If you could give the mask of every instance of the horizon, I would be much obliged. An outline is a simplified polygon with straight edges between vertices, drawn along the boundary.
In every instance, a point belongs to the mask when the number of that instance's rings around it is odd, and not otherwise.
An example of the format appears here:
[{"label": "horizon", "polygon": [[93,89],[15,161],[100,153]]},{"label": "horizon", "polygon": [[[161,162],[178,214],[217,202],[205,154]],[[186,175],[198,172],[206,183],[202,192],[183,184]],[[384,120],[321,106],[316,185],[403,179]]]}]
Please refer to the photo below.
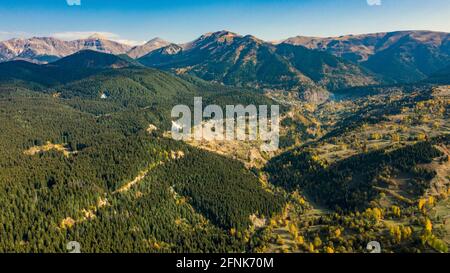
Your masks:
[{"label": "horizon", "polygon": [[319,37],[334,37],[396,31],[419,30],[442,32],[450,32],[450,2],[443,0],[422,1],[418,0],[326,0],[322,1],[302,0],[268,0],[190,1],[175,0],[168,3],[162,3],[155,1],[136,0],[131,3],[115,0],[106,2],[99,0],[63,0],[53,1],[49,0],[35,1],[28,0],[16,1],[4,0],[0,5],[0,41],[15,38],[50,37],[66,40],[75,40],[88,37],[95,33],[99,33],[111,40],[130,45],[140,45],[156,37],[178,44],[192,41],[203,34],[223,29],[244,35],[253,35],[265,41],[278,41],[296,36]]},{"label": "horizon", "polygon": [[[113,41],[126,45],[131,46],[138,46],[143,45],[148,42],[156,39],[160,39],[164,40],[168,42],[172,42],[172,41],[159,37],[153,37],[148,40],[138,44],[127,44],[125,41],[117,40],[102,33],[96,32],[91,32],[84,34],[86,36],[73,39],[65,39],[60,37],[48,36],[40,36],[18,37],[14,37],[4,40],[0,40],[0,42],[4,42],[9,40],[18,39],[48,38],[51,38],[63,41],[73,41],[85,39],[95,38]],[[273,43],[282,42],[287,39],[296,37],[317,38],[336,38],[348,36],[373,35],[383,33],[408,32],[423,32],[446,33],[450,33],[446,31],[440,31],[424,29],[405,29],[403,30],[399,30],[385,31],[365,33],[350,33],[333,36],[314,36],[304,35],[300,34],[295,36],[286,37],[279,40],[268,40],[260,39],[263,41],[269,43]],[[251,34],[243,34],[233,31],[224,29],[205,33],[186,41],[179,43],[173,42],[174,44],[185,44],[194,41],[198,39],[202,36],[211,33],[226,32],[230,32],[243,37],[249,35],[260,38],[256,36]]]}]

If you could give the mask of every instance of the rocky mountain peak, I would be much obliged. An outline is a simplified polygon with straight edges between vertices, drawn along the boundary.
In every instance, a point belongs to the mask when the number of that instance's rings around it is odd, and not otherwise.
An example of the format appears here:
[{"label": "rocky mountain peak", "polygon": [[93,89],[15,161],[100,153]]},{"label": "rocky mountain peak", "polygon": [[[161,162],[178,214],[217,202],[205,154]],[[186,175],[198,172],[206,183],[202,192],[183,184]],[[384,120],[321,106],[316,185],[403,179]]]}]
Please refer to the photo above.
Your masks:
[{"label": "rocky mountain peak", "polygon": [[108,38],[104,35],[99,33],[95,33],[93,34],[86,39],[90,40],[108,40]]}]

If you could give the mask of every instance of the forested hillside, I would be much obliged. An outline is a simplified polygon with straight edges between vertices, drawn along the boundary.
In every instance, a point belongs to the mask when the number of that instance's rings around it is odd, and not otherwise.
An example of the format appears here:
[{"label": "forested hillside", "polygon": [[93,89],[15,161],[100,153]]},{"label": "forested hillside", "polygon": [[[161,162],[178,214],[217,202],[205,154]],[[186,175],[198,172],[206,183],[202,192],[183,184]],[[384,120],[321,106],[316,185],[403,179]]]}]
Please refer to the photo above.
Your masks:
[{"label": "forested hillside", "polygon": [[[241,103],[241,98],[254,102],[272,103],[255,91],[223,87],[217,88],[207,83],[196,84],[195,80],[185,80],[157,70],[138,68],[111,69],[107,66],[93,68],[89,77],[61,84],[65,81],[48,81],[40,77],[15,84],[9,80],[0,84],[0,121],[2,125],[0,147],[0,201],[2,209],[0,216],[0,252],[66,252],[67,241],[79,241],[85,252],[239,252],[248,249],[250,215],[267,217],[280,212],[284,201],[279,195],[264,190],[257,177],[240,163],[163,137],[163,133],[170,128],[170,109],[178,103],[192,104],[194,96],[202,95],[211,104]],[[62,61],[54,66],[69,69],[67,64]],[[229,233],[230,228],[238,231],[240,235]],[[26,65],[41,70],[43,66]],[[50,73],[48,77],[53,78],[58,75]]]},{"label": "forested hillside", "polygon": [[357,35],[345,35],[338,37],[329,37],[325,38],[315,37],[304,37],[300,36],[287,39],[285,43],[296,45],[302,45],[308,48],[320,50],[359,64],[382,76],[387,80],[404,83],[407,82],[415,82],[419,80],[423,80],[447,66],[450,59],[450,45],[449,40],[450,36],[449,32],[424,31],[393,31],[395,32],[365,34]]},{"label": "forested hillside", "polygon": [[228,85],[264,88],[278,90],[297,91],[301,98],[309,101],[322,102],[328,97],[327,91],[356,86],[376,84],[380,82],[377,76],[355,64],[323,52],[315,51],[299,46],[285,44],[275,45],[263,41],[251,35],[243,36],[227,31],[221,31],[204,35],[187,45],[181,46],[173,44],[156,50],[138,59],[143,64],[150,67],[172,71],[177,73],[194,75],[208,81],[218,82]]},{"label": "forested hillside", "polygon": [[[257,250],[272,252],[366,252],[365,244],[373,240],[381,243],[383,252],[448,252],[450,228],[448,224],[448,196],[450,187],[449,172],[449,99],[449,86],[435,86],[421,83],[413,85],[401,85],[351,89],[337,93],[335,101],[314,108],[308,105],[298,108],[297,113],[288,115],[286,125],[295,124],[297,128],[314,121],[315,135],[310,134],[302,144],[293,146],[285,152],[270,159],[263,169],[267,173],[269,183],[282,187],[290,193],[291,198],[281,215],[271,219],[270,224],[262,230]],[[298,138],[294,135],[293,139],[298,143]]]},{"label": "forested hillside", "polygon": [[[237,87],[211,83],[188,73],[179,75],[144,67],[127,58],[86,51],[47,65],[13,62],[0,64],[0,217],[0,252],[66,252],[67,241],[78,241],[85,252],[367,252],[366,243],[375,240],[382,242],[384,252],[447,252],[449,243],[448,207],[449,183],[449,87],[431,81],[414,84],[347,88],[335,92],[329,101],[321,104],[308,103],[298,98],[298,93]],[[195,96],[202,96],[204,105],[281,105],[280,150],[269,153],[258,151],[260,141],[217,142],[174,141],[170,137],[172,107],[179,104],[191,106]],[[310,63],[301,50],[284,44],[280,53],[316,81],[341,87],[354,79],[341,75],[340,68],[352,71],[355,67],[317,51]],[[317,62],[327,67],[327,76],[312,68]],[[331,74],[337,80],[332,83],[326,80]]]}]

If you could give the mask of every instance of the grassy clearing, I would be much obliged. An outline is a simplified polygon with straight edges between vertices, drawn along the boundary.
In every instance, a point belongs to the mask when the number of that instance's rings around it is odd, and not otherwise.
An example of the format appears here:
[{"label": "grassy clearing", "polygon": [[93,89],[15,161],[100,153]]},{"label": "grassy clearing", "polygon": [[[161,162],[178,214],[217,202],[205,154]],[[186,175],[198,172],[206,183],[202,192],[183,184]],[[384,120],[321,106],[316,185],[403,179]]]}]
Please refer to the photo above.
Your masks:
[{"label": "grassy clearing", "polygon": [[27,150],[23,151],[25,155],[33,156],[37,154],[47,152],[53,150],[60,152],[66,157],[68,157],[73,154],[74,154],[78,153],[76,151],[72,151],[68,148],[67,144],[54,144],[50,142],[46,142],[46,144],[40,146],[36,146],[32,147]]}]

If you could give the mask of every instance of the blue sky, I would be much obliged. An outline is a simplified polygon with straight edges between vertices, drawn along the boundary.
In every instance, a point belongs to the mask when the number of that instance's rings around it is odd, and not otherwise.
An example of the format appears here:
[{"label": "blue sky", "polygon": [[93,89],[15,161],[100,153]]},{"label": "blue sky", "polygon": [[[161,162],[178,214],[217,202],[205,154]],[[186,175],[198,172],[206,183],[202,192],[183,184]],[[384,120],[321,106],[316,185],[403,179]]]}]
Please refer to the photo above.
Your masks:
[{"label": "blue sky", "polygon": [[16,37],[45,36],[53,36],[65,39],[73,39],[82,37],[94,32],[99,32],[112,39],[130,43],[139,43],[155,37],[160,37],[173,42],[186,42],[196,38],[203,33],[225,29],[242,34],[251,34],[266,40],[278,40],[297,35],[318,36],[331,36],[386,31],[414,29],[443,31],[450,32],[450,0],[224,0],[220,1],[210,0],[107,0],[0,0],[0,40]]}]

